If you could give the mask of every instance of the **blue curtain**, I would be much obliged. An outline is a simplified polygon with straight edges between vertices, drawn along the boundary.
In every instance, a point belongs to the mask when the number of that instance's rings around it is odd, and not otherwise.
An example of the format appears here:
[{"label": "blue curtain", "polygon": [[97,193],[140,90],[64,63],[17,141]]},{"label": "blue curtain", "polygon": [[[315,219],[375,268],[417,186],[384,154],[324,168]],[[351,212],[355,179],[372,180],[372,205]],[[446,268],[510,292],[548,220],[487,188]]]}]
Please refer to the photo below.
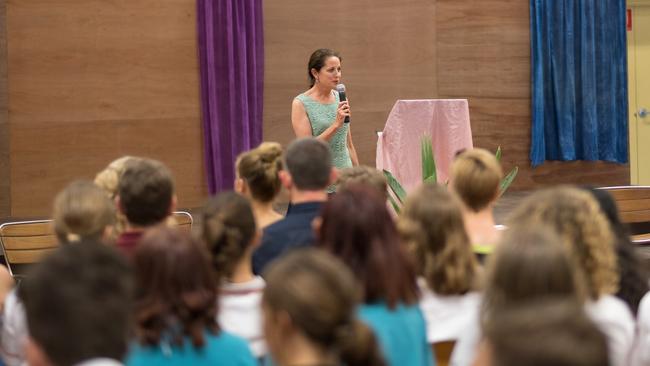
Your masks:
[{"label": "blue curtain", "polygon": [[626,164],[628,157],[628,112],[626,30],[626,9],[625,0],[530,0],[532,76],[532,137],[530,157],[533,167],[541,164],[546,160],[602,160]]}]

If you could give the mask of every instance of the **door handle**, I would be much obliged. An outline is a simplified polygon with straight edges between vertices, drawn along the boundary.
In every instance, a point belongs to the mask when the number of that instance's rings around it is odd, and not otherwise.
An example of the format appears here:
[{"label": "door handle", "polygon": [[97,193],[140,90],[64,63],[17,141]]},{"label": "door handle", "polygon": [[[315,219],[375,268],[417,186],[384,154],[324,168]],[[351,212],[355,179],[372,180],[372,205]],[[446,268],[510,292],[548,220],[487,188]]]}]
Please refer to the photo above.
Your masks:
[{"label": "door handle", "polygon": [[643,118],[644,118],[648,115],[648,111],[647,109],[642,107],[642,108],[639,109],[637,113],[638,117]]}]

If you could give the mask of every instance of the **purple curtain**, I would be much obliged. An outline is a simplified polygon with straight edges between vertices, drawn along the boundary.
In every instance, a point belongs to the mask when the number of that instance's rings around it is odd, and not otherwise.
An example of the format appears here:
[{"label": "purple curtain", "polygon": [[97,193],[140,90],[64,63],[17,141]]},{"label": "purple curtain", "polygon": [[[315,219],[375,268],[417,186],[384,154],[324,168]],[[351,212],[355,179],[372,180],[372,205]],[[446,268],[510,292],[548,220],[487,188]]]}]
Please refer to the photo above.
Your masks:
[{"label": "purple curtain", "polygon": [[263,73],[264,65],[262,0],[197,0],[197,18],[200,66],[202,115],[204,132],[205,158],[209,192],[213,194],[219,191],[232,188],[234,179],[234,160],[238,154],[259,144],[262,139],[263,86]]}]

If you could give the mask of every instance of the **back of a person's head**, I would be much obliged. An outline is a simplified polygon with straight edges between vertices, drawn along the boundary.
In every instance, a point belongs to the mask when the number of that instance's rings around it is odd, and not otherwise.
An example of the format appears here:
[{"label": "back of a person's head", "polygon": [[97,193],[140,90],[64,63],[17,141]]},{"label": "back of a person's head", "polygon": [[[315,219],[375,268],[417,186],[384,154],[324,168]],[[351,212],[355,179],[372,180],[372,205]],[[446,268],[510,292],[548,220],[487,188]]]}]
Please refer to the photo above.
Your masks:
[{"label": "back of a person's head", "polygon": [[508,308],[495,314],[483,327],[483,332],[489,352],[488,361],[490,366],[608,366],[607,338],[585,314],[582,307],[570,301],[541,301],[541,302],[521,307]]},{"label": "back of a person's head", "polygon": [[330,182],[332,167],[332,159],[329,146],[325,143],[315,138],[301,138],[294,141],[288,145],[285,155],[285,162],[286,168],[291,176],[293,183],[297,189],[308,191],[324,190]]},{"label": "back of a person's head", "polygon": [[24,304],[29,333],[32,341],[51,363],[57,365],[74,365],[93,358],[109,358],[121,361],[127,350],[127,341],[130,329],[132,285],[130,268],[121,256],[110,247],[91,240],[78,245],[62,246],[36,266],[22,282],[18,289],[18,295]]},{"label": "back of a person's head", "polygon": [[485,149],[474,148],[476,149],[467,150],[458,155],[452,163],[450,178],[450,184],[453,189],[461,198],[466,207],[473,211],[478,212],[489,206],[498,196],[500,182],[503,176],[502,169],[496,157]]},{"label": "back of a person's head", "polygon": [[[326,252],[315,249],[300,249],[292,252],[272,263],[266,273],[267,284],[263,295],[263,306],[272,314],[265,314],[265,324],[274,324],[274,314],[287,313],[291,319],[292,324],[312,342],[328,352],[337,352],[343,364],[351,366],[362,365],[377,366],[384,365],[376,340],[371,330],[355,316],[359,298],[358,290],[354,277],[348,268],[336,258]],[[267,338],[272,353],[283,352],[293,352],[294,350],[278,350],[282,345],[267,332]]]},{"label": "back of a person's head", "polygon": [[107,235],[116,221],[115,206],[102,189],[96,186],[91,181],[76,181],[71,183],[55,197],[53,210],[54,230],[60,242],[65,243],[74,242],[89,239],[100,240]]},{"label": "back of a person's head", "polygon": [[99,187],[105,191],[109,198],[113,199],[117,196],[119,180],[126,167],[127,162],[138,159],[137,157],[129,156],[123,156],[113,161],[104,169],[95,175],[94,183]]},{"label": "back of a person's head", "polygon": [[482,319],[488,319],[496,312],[505,307],[514,307],[550,298],[562,299],[580,304],[584,301],[584,284],[579,277],[567,252],[561,241],[551,228],[542,225],[533,227],[511,227],[504,234],[494,253],[489,259],[486,278],[486,285],[483,302],[483,314]]},{"label": "back of a person's head", "polygon": [[254,239],[256,234],[256,224],[250,203],[242,196],[233,192],[224,192],[208,200],[202,211],[202,238],[211,254],[213,268],[219,279],[227,278],[231,276],[234,269],[247,253],[251,253]]},{"label": "back of a person's head", "polygon": [[362,184],[374,189],[376,189],[379,194],[388,199],[387,182],[386,178],[382,172],[374,168],[361,165],[340,170],[338,176],[336,183],[338,190],[346,189],[348,186]]},{"label": "back of a person's head", "polygon": [[156,346],[167,336],[173,344],[182,344],[185,337],[189,338],[194,347],[201,348],[205,343],[204,331],[217,333],[219,328],[216,322],[217,308],[217,283],[211,268],[207,251],[204,246],[192,239],[188,234],[177,229],[164,226],[159,226],[148,231],[141,240],[137,248],[133,259],[135,276],[136,296],[135,300],[136,338],[142,344]]},{"label": "back of a person's head", "polygon": [[347,189],[339,191],[328,200],[322,211],[322,222],[318,235],[319,246],[338,257],[349,266],[363,287],[365,303],[384,301],[392,308],[400,302],[408,304],[417,301],[417,288],[414,271],[406,254],[400,245],[397,230],[383,198],[373,190],[362,186],[352,186]]},{"label": "back of a person's head", "polygon": [[126,164],[125,169],[120,178],[118,186],[120,207],[130,223],[137,226],[150,226],[160,223],[171,213],[174,194],[174,184],[172,175],[168,168],[158,160],[144,159],[129,160]]},{"label": "back of a person's head", "polygon": [[464,225],[462,212],[458,200],[443,187],[435,184],[425,184],[409,195],[399,217],[398,230],[404,243],[409,246],[414,260],[418,266],[418,271],[426,280],[430,288],[438,294],[445,295],[463,294],[478,288],[478,264],[470,244]]},{"label": "back of a person's head", "polygon": [[279,143],[273,142],[264,142],[256,148],[239,155],[236,161],[236,169],[238,178],[242,179],[247,185],[254,200],[266,203],[272,201],[280,191],[281,187],[281,183],[278,175],[280,170],[282,170],[282,147]]},{"label": "back of a person's head", "polygon": [[618,290],[619,275],[614,246],[614,238],[608,222],[594,198],[586,191],[572,187],[555,187],[536,192],[529,196],[512,213],[508,221],[510,226],[533,227],[539,225],[545,225],[556,231],[561,241],[569,250],[571,258],[586,282],[588,294],[592,299],[598,299],[601,295],[612,294]]}]

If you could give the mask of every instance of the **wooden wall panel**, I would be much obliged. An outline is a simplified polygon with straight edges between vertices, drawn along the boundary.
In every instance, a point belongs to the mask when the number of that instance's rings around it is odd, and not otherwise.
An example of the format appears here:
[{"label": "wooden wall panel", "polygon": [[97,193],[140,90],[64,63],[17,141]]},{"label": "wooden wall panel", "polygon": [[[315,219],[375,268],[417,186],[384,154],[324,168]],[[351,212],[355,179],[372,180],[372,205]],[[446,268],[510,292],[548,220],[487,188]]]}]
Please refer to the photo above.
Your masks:
[{"label": "wooden wall panel", "polygon": [[7,45],[6,40],[6,0],[0,0],[0,216],[9,216],[11,208],[10,183],[10,165],[9,144],[10,140],[9,135],[8,112],[7,69],[6,57],[7,55],[6,49]]},{"label": "wooden wall panel", "polygon": [[10,126],[12,134],[11,159],[12,177],[11,181],[12,211],[13,216],[49,214],[52,196],[69,181],[76,178],[91,178],[110,161],[124,154],[148,156],[165,162],[175,172],[180,207],[195,207],[200,205],[207,194],[203,165],[194,0],[173,0],[162,2],[150,0],[71,0],[53,5],[47,0],[7,0],[7,15]]},{"label": "wooden wall panel", "polygon": [[539,186],[566,183],[605,185],[629,184],[629,166],[599,162],[549,162],[535,169],[531,168],[529,157],[530,141],[531,107],[529,2],[517,0],[438,0],[436,8],[438,91],[440,97],[468,97],[474,145],[494,150],[501,144],[503,151],[503,167],[508,170],[515,165],[520,166],[520,172],[513,189],[531,189]]},{"label": "wooden wall panel", "polygon": [[342,54],[343,81],[347,86],[351,100],[353,137],[361,163],[374,166],[376,147],[376,130],[382,130],[391,108],[397,99],[436,98],[436,36],[433,22],[435,18],[435,0],[406,0],[397,2],[392,0],[320,0],[304,1],[274,0],[264,2],[265,22],[265,85],[264,138],[287,144],[294,136],[290,121],[291,99],[307,89],[307,64],[309,56],[315,49],[324,47],[338,50]]}]

